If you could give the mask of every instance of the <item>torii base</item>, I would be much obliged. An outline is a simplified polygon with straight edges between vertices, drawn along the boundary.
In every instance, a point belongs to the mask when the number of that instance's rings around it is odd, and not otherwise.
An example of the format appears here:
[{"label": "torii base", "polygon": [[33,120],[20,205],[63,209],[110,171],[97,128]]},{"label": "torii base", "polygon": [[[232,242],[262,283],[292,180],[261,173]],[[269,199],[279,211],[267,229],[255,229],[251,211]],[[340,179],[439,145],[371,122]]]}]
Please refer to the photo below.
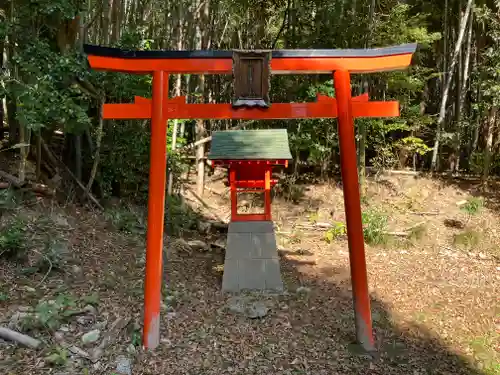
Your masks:
[{"label": "torii base", "polygon": [[272,221],[241,221],[229,223],[222,287],[223,292],[239,292],[244,290],[263,291],[282,291],[283,287],[273,223]]}]

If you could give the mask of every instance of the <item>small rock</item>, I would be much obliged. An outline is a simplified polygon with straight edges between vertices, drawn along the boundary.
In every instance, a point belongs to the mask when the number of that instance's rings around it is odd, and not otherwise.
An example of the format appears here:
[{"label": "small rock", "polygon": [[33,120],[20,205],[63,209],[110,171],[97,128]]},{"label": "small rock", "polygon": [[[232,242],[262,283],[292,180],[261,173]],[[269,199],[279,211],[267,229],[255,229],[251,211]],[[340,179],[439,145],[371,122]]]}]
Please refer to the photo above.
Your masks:
[{"label": "small rock", "polygon": [[209,233],[211,230],[211,225],[209,222],[199,221],[198,220],[197,226],[200,233],[205,234]]},{"label": "small rock", "polygon": [[230,312],[237,314],[243,315],[251,319],[261,318],[266,316],[269,310],[267,306],[263,302],[259,301],[247,301],[242,298],[238,297],[232,297],[228,302],[228,307]]},{"label": "small rock", "polygon": [[83,271],[82,273],[82,268],[77,265],[72,265],[71,270],[72,270],[72,274],[76,276],[78,276],[82,275]]},{"label": "small rock", "polygon": [[488,255],[480,252],[478,255],[479,258],[483,260],[487,259],[488,257]]},{"label": "small rock", "polygon": [[56,342],[60,343],[64,341],[64,332],[58,331],[57,330],[54,334],[54,338]]},{"label": "small rock", "polygon": [[213,246],[218,247],[224,249],[226,248],[226,241],[223,239],[220,238],[218,239],[213,243],[212,244]]},{"label": "small rock", "polygon": [[117,359],[116,371],[117,375],[132,375],[132,367],[131,360],[127,357],[120,355]]},{"label": "small rock", "polygon": [[228,302],[228,307],[230,312],[238,314],[243,314],[244,312],[244,302],[241,298],[237,297],[231,297]]},{"label": "small rock", "polygon": [[176,297],[173,295],[168,295],[165,297],[165,301],[166,303],[171,305],[172,304],[176,301]]},{"label": "small rock", "polygon": [[303,286],[300,287],[296,289],[296,293],[301,294],[309,294],[311,291],[311,289],[307,287]]},{"label": "small rock", "polygon": [[85,326],[92,322],[93,321],[93,317],[89,316],[79,316],[76,320],[80,325]]},{"label": "small rock", "polygon": [[102,363],[98,361],[99,362],[94,363],[92,366],[92,367],[94,371],[98,371],[101,370],[102,366]]},{"label": "small rock", "polygon": [[70,330],[69,326],[67,325],[61,325],[59,329],[60,331],[65,332],[69,332]]},{"label": "small rock", "polygon": [[106,327],[108,322],[106,321],[101,321],[97,323],[94,326],[94,330],[104,330]]},{"label": "small rock", "polygon": [[96,309],[95,307],[89,304],[90,305],[86,305],[83,309],[83,312],[88,313],[86,314],[96,315],[97,310]]},{"label": "small rock", "polygon": [[136,348],[132,343],[128,345],[127,349],[127,353],[132,354],[132,355],[136,353]]},{"label": "small rock", "polygon": [[188,244],[193,250],[198,251],[206,251],[210,248],[209,247],[204,241],[198,240],[191,240],[187,242]]},{"label": "small rock", "polygon": [[168,347],[172,347],[173,345],[171,341],[172,340],[170,340],[166,338],[161,338],[160,342],[163,344],[164,344]]},{"label": "small rock", "polygon": [[90,354],[80,348],[73,345],[74,346],[69,347],[69,351],[74,354],[83,358],[90,359]]},{"label": "small rock", "polygon": [[247,317],[252,319],[261,318],[266,316],[269,310],[267,306],[262,302],[257,301],[246,307],[246,315]]},{"label": "small rock", "polygon": [[84,345],[86,345],[94,343],[99,340],[100,334],[100,330],[96,329],[83,334],[81,339]]},{"label": "small rock", "polygon": [[24,286],[23,289],[27,292],[33,293],[36,292],[36,289],[32,287],[28,286]]},{"label": "small rock", "polygon": [[56,225],[65,227],[69,226],[69,222],[68,222],[67,218],[60,215],[58,215],[53,218],[53,219]]}]

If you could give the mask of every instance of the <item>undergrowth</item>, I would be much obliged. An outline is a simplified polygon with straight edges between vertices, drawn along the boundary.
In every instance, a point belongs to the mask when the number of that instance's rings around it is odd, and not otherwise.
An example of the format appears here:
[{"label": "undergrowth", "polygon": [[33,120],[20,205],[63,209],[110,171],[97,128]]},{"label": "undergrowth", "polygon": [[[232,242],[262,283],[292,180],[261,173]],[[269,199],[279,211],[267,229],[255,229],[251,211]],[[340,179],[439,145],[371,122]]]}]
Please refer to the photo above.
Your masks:
[{"label": "undergrowth", "polygon": [[21,218],[18,217],[13,220],[6,223],[4,227],[0,229],[0,256],[12,260],[21,260],[25,258],[26,254],[26,243],[25,234],[26,222]]},{"label": "undergrowth", "polygon": [[374,208],[370,208],[362,212],[363,231],[365,242],[370,245],[384,245],[388,243],[389,237],[387,233],[388,219],[386,215],[380,211]]},{"label": "undergrowth", "polygon": [[455,246],[467,249],[470,249],[478,245],[481,239],[481,236],[479,232],[471,228],[467,228],[462,232],[454,235],[453,239],[453,243]]},{"label": "undergrowth", "polygon": [[29,275],[37,273],[42,273],[46,276],[52,272],[61,271],[66,264],[65,259],[68,250],[64,241],[61,235],[61,227],[48,216],[31,216],[19,213],[14,216],[3,216],[0,228],[0,257],[21,266],[20,271],[22,274]]}]

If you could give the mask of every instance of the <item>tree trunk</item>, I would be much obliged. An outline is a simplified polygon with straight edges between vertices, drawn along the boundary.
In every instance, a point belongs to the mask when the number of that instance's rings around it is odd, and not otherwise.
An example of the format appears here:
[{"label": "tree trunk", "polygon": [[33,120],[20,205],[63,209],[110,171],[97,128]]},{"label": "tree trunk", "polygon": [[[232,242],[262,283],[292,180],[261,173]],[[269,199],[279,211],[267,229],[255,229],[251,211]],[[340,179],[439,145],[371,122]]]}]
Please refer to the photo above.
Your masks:
[{"label": "tree trunk", "polygon": [[456,161],[454,167],[451,171],[458,173],[460,169],[461,155],[462,131],[463,131],[462,122],[463,113],[464,109],[465,97],[467,90],[467,85],[469,80],[469,76],[472,45],[473,21],[474,12],[473,14],[472,10],[469,17],[467,39],[465,52],[461,60],[462,69],[459,73],[461,76],[460,82],[456,82],[461,84],[460,88],[458,91],[458,98],[456,112],[456,123],[457,127],[456,134],[456,142],[454,151],[456,155]]},{"label": "tree trunk", "polygon": [[120,16],[120,11],[121,7],[120,0],[113,0],[111,11],[111,41],[110,39],[111,44],[113,44],[117,42],[119,38],[120,28],[119,22]]},{"label": "tree trunk", "polygon": [[[203,192],[205,189],[205,162],[203,158],[205,155],[205,144],[200,144],[196,150],[196,169],[197,173],[196,182],[196,191],[200,197],[203,196]],[[196,14],[195,15],[195,33],[196,49],[202,49],[203,37],[201,29],[203,21],[203,16],[204,10],[200,9],[201,4],[199,0],[197,0],[195,7]],[[206,134],[204,121],[200,119],[196,121],[195,132],[197,141],[203,138]],[[205,75],[201,74],[198,78],[198,91],[200,94],[202,102],[204,102],[205,92]]]},{"label": "tree trunk", "polygon": [[[360,188],[360,193],[362,196],[365,194],[366,186],[366,156],[367,134],[366,122],[362,120],[359,123],[359,132],[360,138],[359,145],[358,168]],[[367,36],[365,42],[365,48],[369,48],[371,43],[372,27],[374,19],[374,13],[376,4],[376,0],[372,0],[370,5],[369,14],[369,19]],[[363,81],[364,91],[368,92],[369,83],[367,78]],[[354,2],[353,5],[353,13],[355,14],[356,10]]]},{"label": "tree trunk", "polygon": [[82,169],[82,139],[81,135],[74,135],[73,138],[74,142],[75,162],[75,175],[78,179],[78,180],[82,181],[82,174],[83,176]]},{"label": "tree trunk", "polygon": [[487,121],[486,146],[484,156],[483,172],[482,179],[483,183],[486,182],[489,177],[492,155],[492,149],[493,143],[494,129],[496,122],[496,117],[498,109],[497,107],[492,107],[489,112],[489,115]]},{"label": "tree trunk", "polygon": [[441,100],[439,116],[437,122],[437,126],[434,145],[433,148],[431,166],[431,170],[436,170],[442,131],[446,113],[446,107],[453,74],[458,58],[464,37],[466,27],[474,0],[468,0],[465,14],[462,16],[455,47],[452,57],[442,96]]},{"label": "tree trunk", "polygon": [[111,16],[112,4],[111,2],[114,0],[103,0],[103,9],[102,28],[101,33],[102,31],[101,38],[102,44],[105,46],[109,45],[110,38],[110,34],[109,29]]},{"label": "tree trunk", "polygon": [[[6,105],[5,96],[3,96],[0,101],[0,141],[3,141],[4,137],[4,121],[6,109]],[[0,40],[0,69],[4,70],[4,56],[5,58],[4,49],[5,45],[4,40]],[[2,89],[6,90],[5,89],[5,85],[2,79],[0,83]]]},{"label": "tree trunk", "polygon": [[26,168],[27,158],[29,153],[31,140],[31,129],[21,125],[19,129],[19,141],[21,145],[20,152],[20,161],[18,173],[18,177],[21,183],[24,183],[26,178]]},{"label": "tree trunk", "polygon": [[[176,37],[177,35],[177,50],[183,50],[183,36],[182,23],[183,25],[182,16],[182,8],[180,4],[178,6]],[[174,153],[176,149],[177,136],[178,130],[178,119],[173,119],[172,140],[172,153]],[[181,94],[182,75],[178,74],[174,86],[174,97],[180,96]],[[173,186],[173,173],[171,170],[168,177],[167,193],[170,195],[172,194]]]}]

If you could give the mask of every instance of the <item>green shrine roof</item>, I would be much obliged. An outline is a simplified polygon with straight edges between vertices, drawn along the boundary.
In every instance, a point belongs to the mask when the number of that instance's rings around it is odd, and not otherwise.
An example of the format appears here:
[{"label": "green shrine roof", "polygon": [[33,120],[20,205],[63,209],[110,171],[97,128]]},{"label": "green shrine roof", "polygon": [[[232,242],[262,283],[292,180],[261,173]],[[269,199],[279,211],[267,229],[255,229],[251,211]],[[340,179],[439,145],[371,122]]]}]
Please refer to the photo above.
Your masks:
[{"label": "green shrine roof", "polygon": [[216,131],[212,133],[211,149],[207,159],[214,160],[270,160],[283,159],[287,160],[292,158],[289,146],[287,129],[269,129],[267,130],[242,130]]}]

